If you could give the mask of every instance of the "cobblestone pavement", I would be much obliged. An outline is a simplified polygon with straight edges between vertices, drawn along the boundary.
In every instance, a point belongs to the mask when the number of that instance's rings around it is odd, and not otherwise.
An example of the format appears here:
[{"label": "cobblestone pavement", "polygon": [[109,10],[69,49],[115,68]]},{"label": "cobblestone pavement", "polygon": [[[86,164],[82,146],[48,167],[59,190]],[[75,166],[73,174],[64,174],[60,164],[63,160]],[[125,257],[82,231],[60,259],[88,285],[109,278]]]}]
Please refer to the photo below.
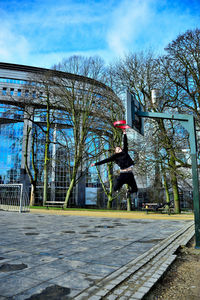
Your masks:
[{"label": "cobblestone pavement", "polygon": [[[41,213],[21,213],[0,211],[0,300],[11,299],[19,300],[26,299],[56,299],[60,300],[69,299],[89,299],[93,300],[100,299],[141,299],[144,294],[174,259],[173,251],[183,242],[193,235],[193,220],[176,220],[132,219],[97,217],[87,216],[57,215]],[[141,285],[137,291],[132,288],[139,279]],[[172,250],[167,257],[170,248]],[[144,277],[147,273],[150,277]],[[144,280],[146,285],[146,291],[144,285]]]}]

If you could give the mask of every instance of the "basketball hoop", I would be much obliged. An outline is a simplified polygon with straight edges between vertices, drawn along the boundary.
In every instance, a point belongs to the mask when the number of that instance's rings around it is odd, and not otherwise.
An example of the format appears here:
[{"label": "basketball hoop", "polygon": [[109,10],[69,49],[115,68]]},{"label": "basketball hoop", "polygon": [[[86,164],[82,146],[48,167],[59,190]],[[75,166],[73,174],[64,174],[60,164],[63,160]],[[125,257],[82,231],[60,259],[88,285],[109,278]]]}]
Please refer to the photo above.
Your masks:
[{"label": "basketball hoop", "polygon": [[122,129],[127,129],[131,127],[125,123],[127,122],[124,120],[118,120],[120,121],[116,121],[113,123],[114,127],[116,127]]}]

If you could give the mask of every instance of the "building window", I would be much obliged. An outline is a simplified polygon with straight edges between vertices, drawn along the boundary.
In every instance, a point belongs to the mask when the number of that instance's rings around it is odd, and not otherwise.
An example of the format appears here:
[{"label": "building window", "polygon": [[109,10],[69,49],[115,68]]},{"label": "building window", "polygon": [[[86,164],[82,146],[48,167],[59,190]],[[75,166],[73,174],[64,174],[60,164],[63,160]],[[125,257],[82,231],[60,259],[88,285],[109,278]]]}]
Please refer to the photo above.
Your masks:
[{"label": "building window", "polygon": [[22,93],[22,90],[20,89],[18,89],[17,96],[19,96],[20,97]]},{"label": "building window", "polygon": [[14,94],[14,88],[11,88],[10,91],[10,95],[13,96]]},{"label": "building window", "polygon": [[5,96],[6,96],[7,92],[7,88],[3,87],[2,91],[2,95]]},{"label": "building window", "polygon": [[87,173],[86,176],[86,187],[96,187],[100,186],[97,172],[96,170],[92,170],[92,171]]}]

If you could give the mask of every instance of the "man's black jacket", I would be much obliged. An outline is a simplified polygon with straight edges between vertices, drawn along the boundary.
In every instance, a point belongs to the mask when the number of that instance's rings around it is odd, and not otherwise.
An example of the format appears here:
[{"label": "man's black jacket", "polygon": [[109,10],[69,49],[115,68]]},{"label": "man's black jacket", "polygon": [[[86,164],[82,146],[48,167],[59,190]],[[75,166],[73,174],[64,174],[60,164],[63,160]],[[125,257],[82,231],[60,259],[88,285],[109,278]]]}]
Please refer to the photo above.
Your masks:
[{"label": "man's black jacket", "polygon": [[108,158],[103,160],[96,163],[94,164],[97,165],[101,165],[105,163],[112,162],[112,161],[116,163],[122,170],[127,168],[133,165],[134,165],[134,161],[131,158],[128,153],[128,148],[127,135],[125,134],[124,133],[123,146],[122,152],[113,154],[113,155]]}]

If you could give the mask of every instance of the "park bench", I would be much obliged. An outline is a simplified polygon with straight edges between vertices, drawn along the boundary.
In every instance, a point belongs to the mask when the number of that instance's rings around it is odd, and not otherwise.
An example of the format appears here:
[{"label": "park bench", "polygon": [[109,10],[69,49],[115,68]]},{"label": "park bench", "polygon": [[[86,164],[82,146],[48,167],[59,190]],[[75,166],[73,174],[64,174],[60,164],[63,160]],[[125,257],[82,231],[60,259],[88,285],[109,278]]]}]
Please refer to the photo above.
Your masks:
[{"label": "park bench", "polygon": [[50,207],[62,207],[63,210],[64,208],[64,202],[62,201],[46,201],[45,205],[44,206],[48,209]]},{"label": "park bench", "polygon": [[162,213],[165,212],[169,214],[173,211],[173,207],[171,207],[172,203],[172,201],[168,202],[170,203],[164,202],[166,203],[144,203],[143,206],[142,210],[145,210],[148,215],[148,212],[158,212]]},{"label": "park bench", "polygon": [[146,211],[146,213],[150,212],[151,211],[157,211],[158,205],[158,203],[144,203],[143,206],[142,210]]}]

